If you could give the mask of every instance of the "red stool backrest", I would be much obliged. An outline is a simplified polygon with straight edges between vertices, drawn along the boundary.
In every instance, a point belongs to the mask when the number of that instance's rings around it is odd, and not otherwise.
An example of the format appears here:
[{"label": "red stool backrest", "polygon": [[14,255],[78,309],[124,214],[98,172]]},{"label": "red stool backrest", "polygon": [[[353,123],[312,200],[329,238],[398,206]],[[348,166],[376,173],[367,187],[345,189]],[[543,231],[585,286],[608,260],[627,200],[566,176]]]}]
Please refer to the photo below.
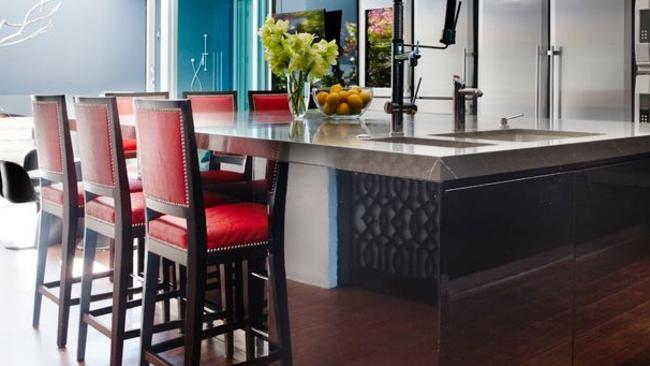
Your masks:
[{"label": "red stool backrest", "polygon": [[[194,168],[198,171],[198,163],[195,158],[196,148],[193,123],[190,108],[188,101],[159,101],[136,99],[136,120],[138,137],[141,144],[140,153],[140,158],[143,182],[143,191],[146,198],[163,204],[189,208],[191,188],[188,179]],[[196,162],[196,167],[192,166],[192,162]],[[189,146],[191,140],[194,146]]]},{"label": "red stool backrest", "polygon": [[65,107],[63,102],[55,100],[35,100],[32,102],[34,122],[34,128],[36,144],[39,156],[39,165],[41,170],[50,172],[56,174],[63,175],[64,163],[63,161],[64,157],[62,122],[60,120],[62,112],[61,109]]},{"label": "red stool backrest", "polygon": [[39,168],[48,180],[59,182],[64,181],[64,176],[68,174],[76,178],[70,131],[65,100],[65,96],[59,95],[57,96],[33,96],[32,101],[35,137],[39,160]]},{"label": "red stool backrest", "polygon": [[80,149],[80,155],[85,189],[101,195],[108,195],[110,190],[112,195],[123,188],[128,189],[128,179],[126,169],[119,118],[117,111],[116,97],[104,97],[92,98],[78,97],[75,104],[76,120],[76,127]]},{"label": "red stool backrest", "polygon": [[54,96],[32,96],[32,102],[35,137],[41,175],[41,186],[47,186],[54,182],[62,182],[66,206],[74,207],[78,206],[78,190],[76,182],[76,172],[65,99],[64,95]]},{"label": "red stool backrest", "polygon": [[237,91],[229,91],[227,92],[184,92],[182,97],[189,99],[191,102],[193,113],[218,113],[223,112],[225,113],[237,111]]},{"label": "red stool backrest", "polygon": [[107,97],[115,97],[117,102],[117,110],[119,115],[134,115],[134,110],[133,101],[135,98],[154,99],[169,99],[169,92],[133,92],[135,93],[127,92],[107,92],[103,94]]},{"label": "red stool backrest", "polygon": [[252,111],[284,111],[289,112],[289,105],[287,93],[278,92],[260,91],[249,91],[249,109]]}]

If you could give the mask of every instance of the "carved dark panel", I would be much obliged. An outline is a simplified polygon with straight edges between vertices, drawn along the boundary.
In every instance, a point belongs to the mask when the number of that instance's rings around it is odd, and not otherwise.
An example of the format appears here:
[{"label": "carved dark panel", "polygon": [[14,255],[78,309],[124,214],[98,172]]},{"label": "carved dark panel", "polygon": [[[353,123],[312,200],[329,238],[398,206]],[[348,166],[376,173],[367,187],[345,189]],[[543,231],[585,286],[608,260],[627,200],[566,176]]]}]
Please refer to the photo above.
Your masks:
[{"label": "carved dark panel", "polygon": [[383,292],[429,302],[434,302],[437,294],[437,258],[439,226],[438,186],[434,183],[363,174],[339,173],[339,223],[340,237],[339,254],[340,258],[339,277],[341,284],[365,287]]}]

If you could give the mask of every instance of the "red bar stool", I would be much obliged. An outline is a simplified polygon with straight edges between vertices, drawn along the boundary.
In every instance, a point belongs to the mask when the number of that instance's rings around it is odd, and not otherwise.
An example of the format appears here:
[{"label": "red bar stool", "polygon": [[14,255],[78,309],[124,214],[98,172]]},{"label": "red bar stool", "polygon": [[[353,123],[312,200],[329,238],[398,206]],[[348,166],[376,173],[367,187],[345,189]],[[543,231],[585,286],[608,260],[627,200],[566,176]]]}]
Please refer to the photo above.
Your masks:
[{"label": "red bar stool", "polygon": [[[252,158],[243,156],[230,155],[226,155],[213,152],[210,157],[210,170],[201,172],[203,184],[210,186],[243,181],[250,181],[252,178]],[[191,101],[193,113],[233,113],[237,111],[237,91],[192,92],[184,91],[182,97]],[[223,163],[238,165],[244,165],[244,174],[220,169]],[[217,186],[212,188],[218,189]]]},{"label": "red bar stool", "polygon": [[249,109],[252,111],[282,111],[290,113],[288,97],[286,92],[270,91],[248,91],[249,99]]},{"label": "red bar stool", "polygon": [[228,113],[237,111],[237,91],[224,91],[202,92],[195,92],[185,91],[183,94],[183,98],[191,101],[193,113]]},{"label": "red bar stool", "polygon": [[[79,299],[71,299],[72,283],[79,282],[79,278],[73,278],[73,263],[75,255],[78,219],[84,215],[84,198],[77,180],[64,95],[58,96],[33,96],[32,101],[35,137],[39,160],[41,179],[41,211],[38,247],[37,269],[33,313],[33,327],[39,327],[42,298],[44,296],[58,304],[57,345],[61,348],[66,347],[67,339],[70,307],[79,303]],[[45,282],[45,272],[50,226],[53,217],[61,218],[63,226],[62,243],[62,263],[59,281]],[[96,275],[98,278],[111,276],[109,272]],[[59,288],[59,295],[52,292],[53,288]]]},{"label": "red bar stool", "polygon": [[[140,151],[142,166],[146,212],[147,239],[146,268],[143,306],[141,364],[169,365],[161,353],[184,345],[185,365],[200,365],[201,340],[241,329],[245,329],[249,345],[255,337],[264,337],[252,328],[248,304],[251,296],[259,296],[253,293],[243,296],[244,289],[250,289],[247,283],[251,275],[246,262],[269,259],[269,279],[274,312],[276,318],[278,342],[270,345],[270,355],[253,361],[253,352],[247,349],[247,361],[264,364],[280,360],[286,365],[291,365],[290,336],[283,248],[284,214],[288,163],[278,163],[274,180],[272,198],[269,206],[252,203],[240,203],[204,208],[191,108],[188,101],[163,101],[135,100],[138,135],[143,146]],[[152,336],[155,311],[154,302],[157,291],[157,275],[161,256],[187,268],[187,302],[183,336],[152,345]],[[204,315],[207,267],[213,265],[230,265],[244,262],[235,287],[236,308]],[[203,324],[217,319],[224,320],[224,324],[203,331]],[[163,150],[167,159],[161,161],[160,157]]]},{"label": "red bar stool", "polygon": [[[119,116],[134,116],[133,101],[134,98],[165,99],[169,98],[169,92],[105,92],[104,97],[115,97],[117,100],[117,108]],[[136,157],[137,153],[137,140],[134,138],[123,138],[123,146],[125,153],[125,157],[128,159],[132,159]]]},{"label": "red bar stool", "polygon": [[[124,340],[139,336],[139,331],[125,332],[125,321],[127,308],[140,305],[138,300],[128,301],[128,296],[138,291],[133,288],[133,240],[137,239],[141,248],[144,244],[144,198],[141,191],[130,189],[125,160],[125,156],[115,98],[77,98],[75,105],[85,195],[85,225],[84,258],[80,307],[80,318],[77,357],[78,361],[83,361],[85,356],[88,324],[111,338],[111,365],[121,365]],[[93,277],[93,270],[98,234],[114,241],[113,281],[112,302],[111,306],[90,310]],[[96,318],[112,313],[112,323],[110,327],[105,326]]]}]

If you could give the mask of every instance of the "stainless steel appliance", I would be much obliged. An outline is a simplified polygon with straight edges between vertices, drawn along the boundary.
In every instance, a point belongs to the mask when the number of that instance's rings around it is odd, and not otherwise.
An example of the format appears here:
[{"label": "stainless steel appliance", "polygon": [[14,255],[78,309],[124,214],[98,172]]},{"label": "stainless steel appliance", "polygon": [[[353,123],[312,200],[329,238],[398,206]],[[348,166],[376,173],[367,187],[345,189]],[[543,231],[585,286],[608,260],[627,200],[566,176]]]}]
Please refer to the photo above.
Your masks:
[{"label": "stainless steel appliance", "polygon": [[479,102],[479,114],[497,116],[523,113],[528,116],[574,119],[609,120],[632,120],[632,87],[633,79],[632,0],[591,0],[480,0],[479,5],[479,39],[478,54],[479,86],[486,94]]},{"label": "stainless steel appliance", "polygon": [[637,72],[635,94],[635,113],[634,118],[635,122],[644,123],[650,123],[650,0],[637,0],[635,11],[635,49]]}]

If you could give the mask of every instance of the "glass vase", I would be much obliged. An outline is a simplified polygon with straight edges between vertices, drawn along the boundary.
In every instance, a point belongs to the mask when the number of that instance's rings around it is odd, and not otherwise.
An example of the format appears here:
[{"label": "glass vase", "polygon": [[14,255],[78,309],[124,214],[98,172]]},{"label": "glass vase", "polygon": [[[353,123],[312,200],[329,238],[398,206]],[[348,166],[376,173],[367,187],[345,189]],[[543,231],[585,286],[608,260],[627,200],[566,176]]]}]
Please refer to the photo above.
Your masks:
[{"label": "glass vase", "polygon": [[287,90],[289,102],[289,108],[294,120],[302,120],[306,113],[308,108],[310,95],[310,82],[308,73],[304,72],[294,72],[292,73],[287,73]]}]

